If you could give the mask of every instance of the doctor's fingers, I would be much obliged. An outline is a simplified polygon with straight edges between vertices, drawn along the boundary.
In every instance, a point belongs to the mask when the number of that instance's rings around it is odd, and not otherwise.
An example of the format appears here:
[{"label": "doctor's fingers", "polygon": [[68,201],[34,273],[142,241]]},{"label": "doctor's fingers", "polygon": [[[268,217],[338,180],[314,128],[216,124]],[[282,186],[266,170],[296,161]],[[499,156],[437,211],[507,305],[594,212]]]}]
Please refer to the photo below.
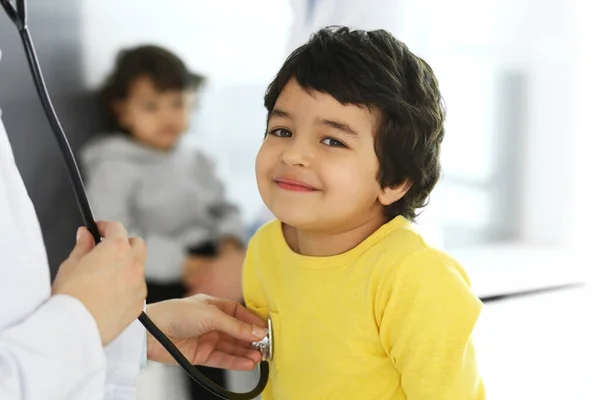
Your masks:
[{"label": "doctor's fingers", "polygon": [[260,360],[260,354],[257,350],[249,351],[244,355],[234,355],[216,349],[210,353],[206,359],[202,364],[211,367],[233,370],[252,370]]},{"label": "doctor's fingers", "polygon": [[69,259],[78,260],[88,253],[93,249],[95,245],[93,237],[89,231],[84,227],[80,227],[77,231],[76,239],[76,243],[74,247],[69,256]]},{"label": "doctor's fingers", "polygon": [[127,240],[128,236],[127,232],[123,224],[117,221],[97,221],[97,226],[101,237],[107,239],[116,239]]},{"label": "doctor's fingers", "polygon": [[265,327],[268,325],[260,317],[242,305],[238,302],[234,301],[216,298],[203,295],[199,295],[197,299],[202,300],[208,303],[215,306],[227,314],[238,320],[261,327]]},{"label": "doctor's fingers", "polygon": [[129,243],[131,247],[133,252],[133,256],[140,262],[145,265],[147,256],[147,248],[145,242],[142,238],[138,237],[129,237]]}]

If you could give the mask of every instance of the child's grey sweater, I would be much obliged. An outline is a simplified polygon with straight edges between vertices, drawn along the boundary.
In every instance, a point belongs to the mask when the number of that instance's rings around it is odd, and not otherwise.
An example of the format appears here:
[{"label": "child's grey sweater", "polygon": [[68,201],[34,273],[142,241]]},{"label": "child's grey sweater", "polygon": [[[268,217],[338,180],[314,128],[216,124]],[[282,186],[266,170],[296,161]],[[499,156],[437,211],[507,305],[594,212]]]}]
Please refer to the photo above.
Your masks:
[{"label": "child's grey sweater", "polygon": [[215,169],[207,157],[197,150],[180,146],[168,152],[160,151],[143,145],[124,135],[116,134],[95,139],[83,148],[82,162],[87,191],[96,219],[121,221],[131,235],[141,236],[145,239],[148,250],[146,275],[149,280],[159,283],[172,283],[180,281],[188,248],[226,236],[233,236],[243,240],[244,228],[238,208],[227,202],[223,185],[216,176]]}]

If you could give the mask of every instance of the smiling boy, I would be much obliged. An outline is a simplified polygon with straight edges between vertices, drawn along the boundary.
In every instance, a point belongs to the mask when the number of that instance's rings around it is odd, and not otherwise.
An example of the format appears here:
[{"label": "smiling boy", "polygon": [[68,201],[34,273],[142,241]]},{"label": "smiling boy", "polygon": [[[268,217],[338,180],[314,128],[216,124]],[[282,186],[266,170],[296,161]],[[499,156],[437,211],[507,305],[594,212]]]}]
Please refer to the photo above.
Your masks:
[{"label": "smiling boy", "polygon": [[274,363],[264,399],[481,400],[486,396],[477,365],[471,336],[482,307],[460,265],[448,255],[429,246],[411,224],[440,177],[440,148],[444,134],[444,113],[437,81],[430,67],[386,31],[353,31],[346,28],[326,28],[315,34],[308,43],[291,53],[264,96],[268,115],[266,136],[256,159],[256,175],[261,198],[277,219],[260,228],[249,244],[243,279],[246,304],[263,317],[271,316],[274,328]]}]

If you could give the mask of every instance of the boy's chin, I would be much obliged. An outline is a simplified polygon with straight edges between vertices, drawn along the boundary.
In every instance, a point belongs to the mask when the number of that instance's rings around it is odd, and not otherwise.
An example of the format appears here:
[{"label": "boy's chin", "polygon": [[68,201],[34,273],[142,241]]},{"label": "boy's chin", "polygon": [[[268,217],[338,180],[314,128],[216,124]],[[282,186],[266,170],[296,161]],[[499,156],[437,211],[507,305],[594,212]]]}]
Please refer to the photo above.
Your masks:
[{"label": "boy's chin", "polygon": [[329,232],[335,225],[335,223],[325,218],[320,218],[316,214],[308,215],[300,215],[296,212],[292,213],[288,213],[280,216],[275,215],[283,224],[300,231],[309,232]]},{"label": "boy's chin", "polygon": [[320,223],[318,216],[313,212],[308,211],[296,208],[292,209],[288,207],[282,207],[282,208],[271,210],[275,217],[284,224],[293,228],[303,230],[311,230],[318,227]]}]

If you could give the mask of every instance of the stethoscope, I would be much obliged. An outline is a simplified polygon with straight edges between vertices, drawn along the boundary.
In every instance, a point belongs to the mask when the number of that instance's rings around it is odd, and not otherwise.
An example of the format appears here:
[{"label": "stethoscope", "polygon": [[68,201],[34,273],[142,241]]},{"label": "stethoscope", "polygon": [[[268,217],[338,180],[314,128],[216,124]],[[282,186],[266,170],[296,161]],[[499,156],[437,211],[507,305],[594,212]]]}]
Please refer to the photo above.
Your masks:
[{"label": "stethoscope", "polygon": [[[86,194],[79,170],[68,141],[55,112],[46,88],[32,41],[26,22],[26,0],[16,0],[16,8],[7,0],[0,1],[8,16],[15,24],[21,37],[35,86],[67,167],[72,186],[84,223],[95,239],[97,245],[101,240]],[[266,388],[269,372],[269,362],[272,358],[273,351],[271,319],[268,320],[268,335],[262,340],[252,344],[262,354],[262,360],[260,364],[260,378],[258,384],[252,391],[245,393],[237,393],[231,392],[214,383],[197,370],[183,355],[164,333],[160,331],[144,312],[137,318],[148,331],[159,341],[182,368],[199,384],[222,399],[239,400],[255,399]]]}]

